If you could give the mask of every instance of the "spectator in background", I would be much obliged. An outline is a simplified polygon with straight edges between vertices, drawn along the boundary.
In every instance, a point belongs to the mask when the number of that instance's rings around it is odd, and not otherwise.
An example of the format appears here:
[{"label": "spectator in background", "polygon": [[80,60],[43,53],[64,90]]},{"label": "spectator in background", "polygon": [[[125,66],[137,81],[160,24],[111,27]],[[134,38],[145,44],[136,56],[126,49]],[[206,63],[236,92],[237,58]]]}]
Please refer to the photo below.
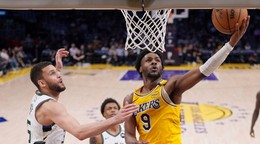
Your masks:
[{"label": "spectator in background", "polygon": [[0,57],[5,61],[7,61],[4,63],[7,63],[7,69],[10,69],[14,71],[18,70],[18,65],[15,59],[13,59],[10,57],[7,49],[3,48],[0,53]]},{"label": "spectator in background", "polygon": [[78,47],[77,48],[75,43],[72,43],[70,48],[69,51],[71,59],[74,65],[79,63],[83,63],[84,57],[85,59],[85,54],[81,52],[81,51]]},{"label": "spectator in background", "polygon": [[132,49],[128,49],[126,52],[126,57],[125,64],[129,66],[134,66],[136,58],[137,58],[137,50]]},{"label": "spectator in background", "polygon": [[113,64],[111,65],[118,66],[119,64],[119,60],[116,49],[117,49],[118,45],[119,44],[115,44],[111,45],[111,46],[108,53],[109,57],[108,59],[108,63]]},{"label": "spectator in background", "polygon": [[40,61],[51,61],[53,64],[55,62],[55,58],[54,60],[55,55],[55,51],[50,48],[48,44],[46,44],[44,49],[42,50],[41,55]]},{"label": "spectator in background", "polygon": [[107,45],[108,44],[104,44],[101,48],[100,52],[101,56],[101,63],[107,63],[109,48]]},{"label": "spectator in background", "polygon": [[24,46],[15,46],[14,49],[14,55],[17,62],[19,66],[20,67],[24,68],[25,67],[31,65],[31,58],[24,52],[23,47]]},{"label": "spectator in background", "polygon": [[5,60],[1,57],[0,58],[0,72],[1,72],[0,76],[2,76],[6,75],[8,70],[7,69],[7,61]]},{"label": "spectator in background", "polygon": [[125,62],[125,52],[124,45],[120,43],[116,49],[116,51],[118,59],[118,65],[123,65]]},{"label": "spectator in background", "polygon": [[254,51],[248,58],[248,60],[249,64],[253,66],[259,64],[258,55],[256,51]]},{"label": "spectator in background", "polygon": [[95,62],[94,61],[94,59],[93,61],[95,53],[94,48],[92,43],[91,43],[87,45],[86,52],[85,51],[86,58],[86,62],[91,63]]}]

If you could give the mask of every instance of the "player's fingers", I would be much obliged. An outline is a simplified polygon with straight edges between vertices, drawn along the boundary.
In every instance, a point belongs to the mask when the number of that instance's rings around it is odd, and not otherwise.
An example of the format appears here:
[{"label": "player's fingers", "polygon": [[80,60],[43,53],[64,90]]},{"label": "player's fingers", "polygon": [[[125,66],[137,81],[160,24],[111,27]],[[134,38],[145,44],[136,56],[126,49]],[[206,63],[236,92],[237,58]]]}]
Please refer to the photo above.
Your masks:
[{"label": "player's fingers", "polygon": [[250,16],[246,17],[244,20],[243,18],[243,24],[242,22],[241,29],[242,33],[245,33],[249,24],[250,18]]},{"label": "player's fingers", "polygon": [[65,50],[65,48],[61,49],[60,48],[57,52],[57,55],[64,56],[68,56],[69,52]]},{"label": "player's fingers", "polygon": [[132,113],[136,111],[137,111],[138,107],[136,106],[131,106],[133,107],[129,107],[122,112],[125,112],[127,114],[128,113]]},{"label": "player's fingers", "polygon": [[246,19],[245,24],[245,30],[248,28],[250,20],[250,16],[249,15]]},{"label": "player's fingers", "polygon": [[123,107],[123,108],[136,107],[138,107],[134,104],[128,104]]},{"label": "player's fingers", "polygon": [[241,26],[241,30],[244,31],[245,31],[245,30],[247,27],[247,21],[246,17],[243,21],[242,25]]},{"label": "player's fingers", "polygon": [[125,115],[124,118],[127,118],[133,116],[133,113],[132,113]]},{"label": "player's fingers", "polygon": [[58,49],[57,53],[58,52],[65,51],[65,48],[62,48]]},{"label": "player's fingers", "polygon": [[138,110],[138,107],[135,105],[132,106],[125,109],[122,109],[123,116],[124,115],[131,115]]},{"label": "player's fingers", "polygon": [[235,31],[238,32],[239,32],[239,24],[237,22],[235,25]]},{"label": "player's fingers", "polygon": [[124,113],[124,117],[129,117],[133,115],[136,111],[137,110],[132,110],[134,111],[126,111],[128,112]]},{"label": "player's fingers", "polygon": [[62,54],[62,56],[68,56],[69,52],[67,51],[63,51]]},{"label": "player's fingers", "polygon": [[247,26],[248,25],[249,25],[250,20],[250,16],[247,16],[244,20]]}]

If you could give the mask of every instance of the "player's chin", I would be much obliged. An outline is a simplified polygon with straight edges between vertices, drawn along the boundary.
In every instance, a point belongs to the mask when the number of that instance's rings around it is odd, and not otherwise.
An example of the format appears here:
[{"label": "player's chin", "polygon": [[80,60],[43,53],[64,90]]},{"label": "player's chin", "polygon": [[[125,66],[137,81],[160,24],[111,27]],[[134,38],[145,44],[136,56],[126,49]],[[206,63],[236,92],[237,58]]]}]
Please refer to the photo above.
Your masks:
[{"label": "player's chin", "polygon": [[157,72],[152,72],[147,75],[152,78],[157,78],[161,76],[161,73]]},{"label": "player's chin", "polygon": [[65,89],[66,88],[64,84],[62,83],[60,85],[59,83],[59,87],[62,89]]},{"label": "player's chin", "polygon": [[60,85],[57,89],[58,92],[61,92],[65,90],[67,88],[63,85]]},{"label": "player's chin", "polygon": [[116,114],[112,114],[111,117],[117,116],[116,115]]},{"label": "player's chin", "polygon": [[109,115],[105,118],[107,119],[111,118],[117,115],[115,114],[111,115]]}]

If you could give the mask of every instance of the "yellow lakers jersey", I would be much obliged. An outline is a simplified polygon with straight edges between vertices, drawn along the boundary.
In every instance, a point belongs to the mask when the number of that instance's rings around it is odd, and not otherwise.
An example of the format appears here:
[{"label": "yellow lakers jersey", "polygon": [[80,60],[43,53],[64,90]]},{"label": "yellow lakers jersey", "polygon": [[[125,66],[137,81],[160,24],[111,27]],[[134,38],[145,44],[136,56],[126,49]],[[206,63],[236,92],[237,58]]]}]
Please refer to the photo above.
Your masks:
[{"label": "yellow lakers jersey", "polygon": [[152,90],[146,94],[139,94],[141,88],[135,90],[132,100],[134,104],[138,105],[138,110],[135,114],[135,117],[137,125],[137,129],[140,135],[139,140],[143,140],[147,141],[151,144],[181,144],[181,138],[180,115],[180,105],[177,105],[172,102],[164,88],[167,81],[163,80]]}]

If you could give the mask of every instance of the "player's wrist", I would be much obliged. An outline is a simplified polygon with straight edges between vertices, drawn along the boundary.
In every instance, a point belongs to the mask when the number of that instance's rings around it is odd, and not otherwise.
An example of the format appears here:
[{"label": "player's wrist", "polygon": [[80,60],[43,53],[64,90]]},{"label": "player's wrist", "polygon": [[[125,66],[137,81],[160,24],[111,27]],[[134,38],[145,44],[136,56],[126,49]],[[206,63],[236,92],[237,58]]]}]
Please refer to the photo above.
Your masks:
[{"label": "player's wrist", "polygon": [[231,43],[230,42],[230,41],[226,43],[225,44],[223,48],[228,49],[230,51],[232,51],[234,47],[235,46]]},{"label": "player's wrist", "polygon": [[225,44],[227,44],[231,47],[234,48],[237,42],[235,42],[232,40],[230,40],[230,41]]},{"label": "player's wrist", "polygon": [[111,125],[116,125],[121,123],[120,119],[118,118],[116,117],[118,116],[115,116],[110,118],[111,121]]}]

